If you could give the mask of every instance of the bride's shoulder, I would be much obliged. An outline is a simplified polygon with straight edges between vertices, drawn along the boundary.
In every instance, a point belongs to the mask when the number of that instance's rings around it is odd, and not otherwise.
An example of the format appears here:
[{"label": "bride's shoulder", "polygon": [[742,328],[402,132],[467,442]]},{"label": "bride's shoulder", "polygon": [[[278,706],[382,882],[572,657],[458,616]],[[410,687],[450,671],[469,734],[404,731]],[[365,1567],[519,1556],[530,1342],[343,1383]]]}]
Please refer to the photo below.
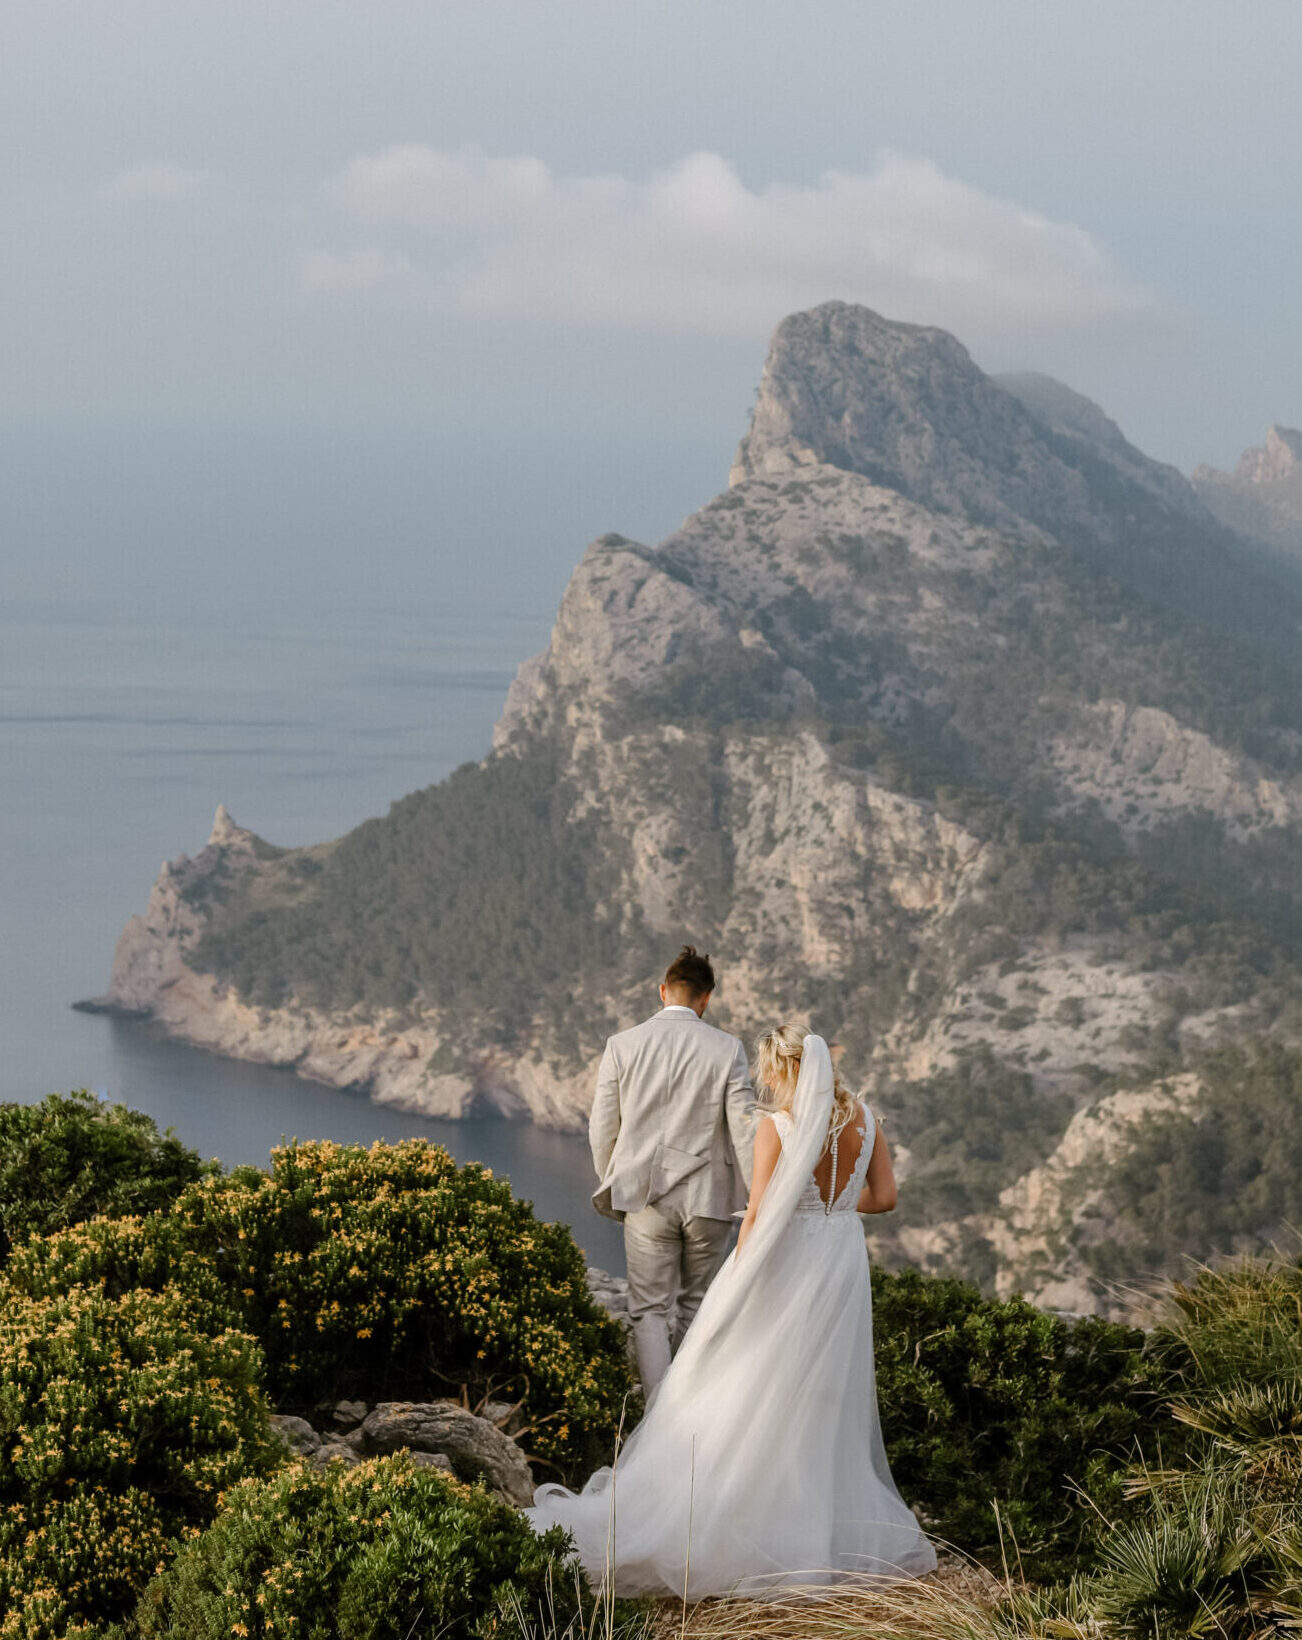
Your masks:
[{"label": "bride's shoulder", "polygon": [[767,1123],[780,1139],[785,1140],[792,1130],[792,1118],[789,1112],[782,1110],[766,1110],[761,1105],[758,1109],[758,1126],[762,1131]]}]

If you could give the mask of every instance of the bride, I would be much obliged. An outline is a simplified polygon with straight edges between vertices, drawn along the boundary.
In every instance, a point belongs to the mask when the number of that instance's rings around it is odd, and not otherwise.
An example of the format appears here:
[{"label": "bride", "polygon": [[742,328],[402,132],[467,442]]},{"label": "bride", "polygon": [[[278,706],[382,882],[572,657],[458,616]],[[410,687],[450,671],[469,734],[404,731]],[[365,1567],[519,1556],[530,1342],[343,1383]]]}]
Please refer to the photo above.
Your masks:
[{"label": "bride", "polygon": [[752,1190],[735,1249],[710,1288],[642,1422],[609,1468],[597,1472],[579,1494],[553,1484],[539,1488],[528,1516],[538,1532],[558,1523],[570,1531],[588,1575],[622,1595],[673,1593],[691,1599],[832,1584],[848,1574],[896,1579],[922,1575],[936,1566],[934,1551],[892,1483],[876,1402],[869,1265],[857,1213],[890,1211],[897,1193],[887,1144],[867,1105],[853,1099],[834,1070],[826,1041],[801,1026],[785,1025],[766,1033],[758,1042],[756,1069],[771,1098],[756,1135]]}]

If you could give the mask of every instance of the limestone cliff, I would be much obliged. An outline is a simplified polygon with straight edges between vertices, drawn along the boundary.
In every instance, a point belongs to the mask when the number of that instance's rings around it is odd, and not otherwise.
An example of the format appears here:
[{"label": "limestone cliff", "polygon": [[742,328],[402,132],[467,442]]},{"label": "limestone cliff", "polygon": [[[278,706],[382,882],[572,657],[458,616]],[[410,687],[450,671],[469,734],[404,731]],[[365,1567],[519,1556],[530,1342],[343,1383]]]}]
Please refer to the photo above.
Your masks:
[{"label": "limestone cliff", "polygon": [[775,1017],[803,1015],[846,1044],[848,1064],[889,1119],[911,1181],[904,1212],[879,1238],[882,1256],[944,1263],[1078,1307],[1107,1301],[1096,1269],[1062,1228],[1093,1201],[1081,1154],[1124,1144],[1140,1088],[1191,1088],[1198,1058],[1229,1039],[1297,1039],[1295,941],[1302,936],[1302,679],[1295,658],[1302,600],[1260,579],[1186,482],[1130,445],[1100,410],[1046,378],[991,381],[952,337],[834,302],[780,325],[728,489],[654,549],[611,534],[591,544],[572,576],[547,650],[520,667],[486,759],[331,844],[275,850],[220,812],[206,848],[164,867],[145,913],[123,931],[105,1004],[146,1014],[174,1036],[440,1115],[486,1109],[579,1128],[604,1035],[648,1010],[665,956],[687,937],[711,949],[724,975],[714,1017],[743,1033]]}]

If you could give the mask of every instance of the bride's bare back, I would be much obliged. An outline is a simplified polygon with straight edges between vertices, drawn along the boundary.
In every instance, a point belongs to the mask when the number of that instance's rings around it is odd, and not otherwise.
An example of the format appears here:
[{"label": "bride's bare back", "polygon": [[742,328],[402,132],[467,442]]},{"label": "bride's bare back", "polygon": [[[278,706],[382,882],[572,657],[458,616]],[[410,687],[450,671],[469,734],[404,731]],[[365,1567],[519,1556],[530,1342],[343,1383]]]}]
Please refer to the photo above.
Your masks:
[{"label": "bride's bare back", "polygon": [[835,1190],[832,1186],[833,1148],[830,1144],[814,1171],[814,1178],[824,1204],[830,1204],[837,1200],[846,1187],[857,1166],[866,1134],[866,1117],[861,1106],[858,1115],[839,1132],[835,1149],[836,1169]]}]

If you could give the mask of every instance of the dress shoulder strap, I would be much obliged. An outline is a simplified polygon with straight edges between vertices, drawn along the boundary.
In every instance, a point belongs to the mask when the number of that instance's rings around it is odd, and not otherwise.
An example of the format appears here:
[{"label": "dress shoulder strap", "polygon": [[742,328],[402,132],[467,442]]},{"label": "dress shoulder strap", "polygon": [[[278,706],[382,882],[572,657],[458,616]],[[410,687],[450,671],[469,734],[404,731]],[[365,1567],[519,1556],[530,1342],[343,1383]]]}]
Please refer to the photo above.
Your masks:
[{"label": "dress shoulder strap", "polygon": [[784,1145],[793,1130],[793,1120],[789,1112],[785,1110],[775,1110],[768,1113],[772,1120],[780,1138]]}]

